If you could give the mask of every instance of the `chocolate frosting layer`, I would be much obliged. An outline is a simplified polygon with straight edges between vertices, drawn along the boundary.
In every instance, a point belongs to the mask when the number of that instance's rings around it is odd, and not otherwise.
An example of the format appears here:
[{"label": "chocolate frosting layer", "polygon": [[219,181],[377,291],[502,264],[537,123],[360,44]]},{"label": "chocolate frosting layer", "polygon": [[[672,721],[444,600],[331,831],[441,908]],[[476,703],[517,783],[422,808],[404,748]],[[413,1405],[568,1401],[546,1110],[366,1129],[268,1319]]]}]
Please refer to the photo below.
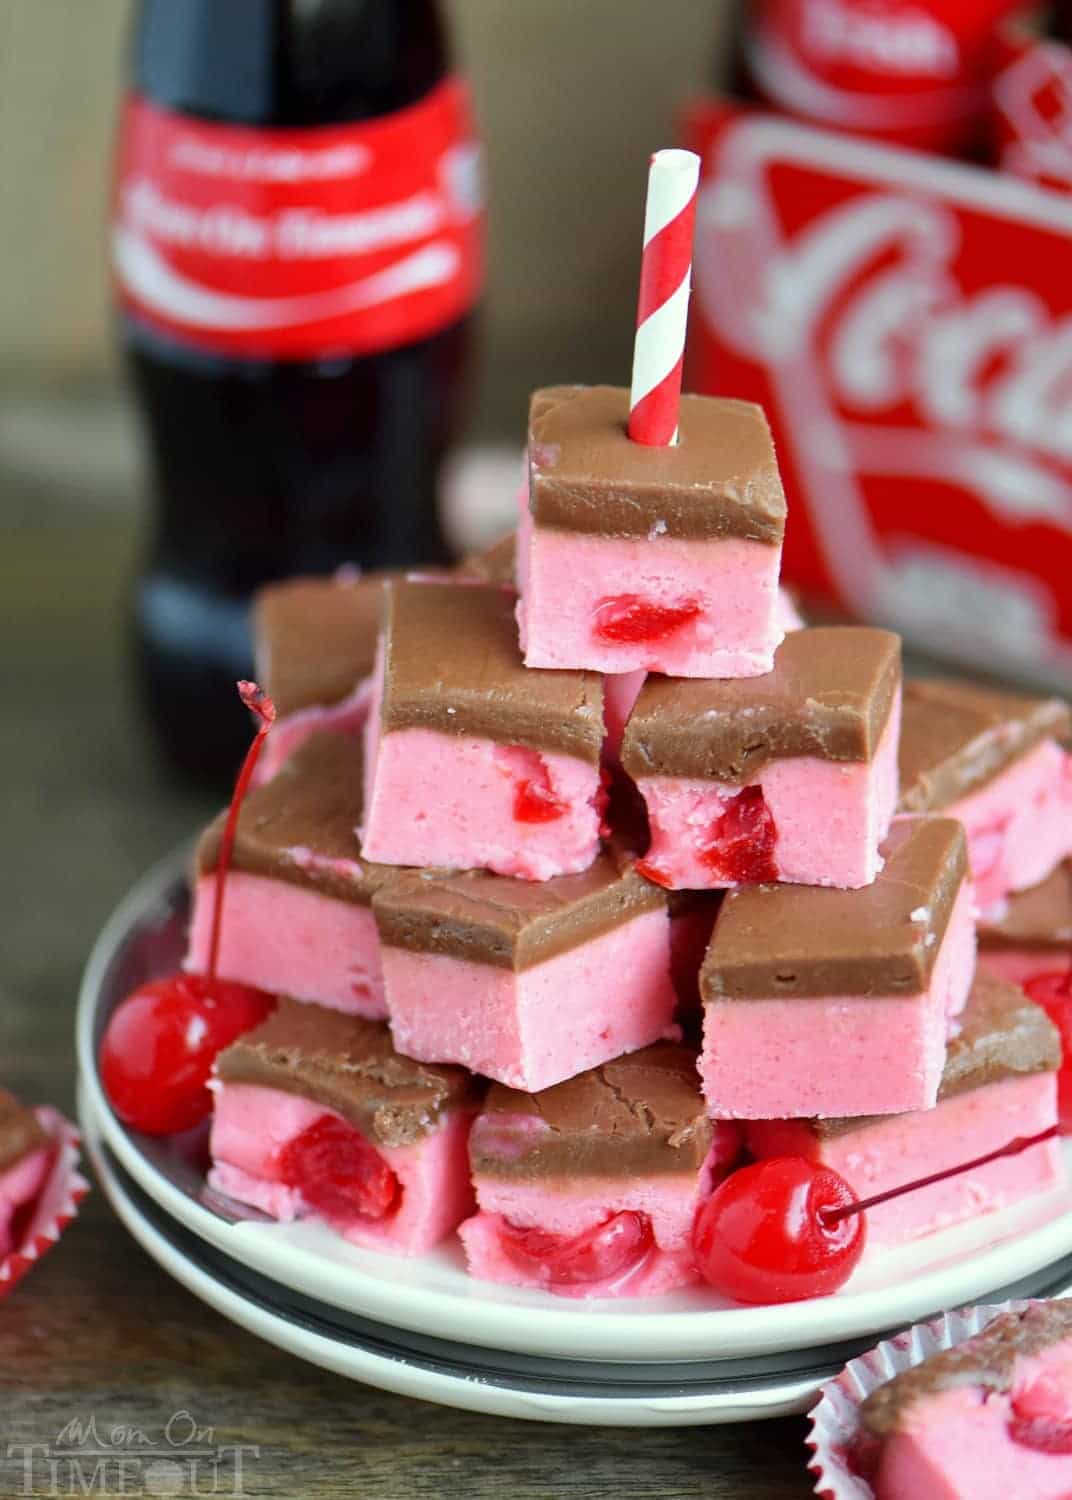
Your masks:
[{"label": "chocolate frosting layer", "polygon": [[797,885],[763,885],[727,890],[701,971],[701,994],[707,1004],[729,999],[844,996],[885,997],[920,994],[927,987],[958,893],[967,875],[966,841],[962,826],[956,820],[933,817],[897,819],[882,849],[886,865],[870,886],[850,891]]},{"label": "chocolate frosting layer", "polygon": [[400,573],[373,573],[359,577],[302,577],[267,586],[258,593],[254,606],[255,651],[258,680],[272,699],[280,716],[286,716],[308,707],[332,705],[348,697],[372,671],[381,616],[384,579],[405,576]]},{"label": "chocolate frosting layer", "polygon": [[979,946],[986,951],[1034,949],[1066,955],[1072,947],[1072,860],[1062,864],[1040,885],[1009,897],[1006,915],[1000,922],[979,926]]},{"label": "chocolate frosting layer", "polygon": [[666,893],[643,879],[628,862],[604,851],[587,871],[530,883],[481,871],[424,871],[400,876],[378,891],[373,906],[383,944],[419,952],[434,953],[519,971],[583,944],[645,912],[666,909]]},{"label": "chocolate frosting layer", "polygon": [[972,684],[950,679],[910,680],[905,683],[900,752],[901,809],[908,811],[936,811],[947,807],[989,782],[1026,752],[1047,738],[1060,739],[1070,733],[1069,707],[1061,701],[983,689]]},{"label": "chocolate frosting layer", "polygon": [[33,1151],[48,1144],[49,1137],[31,1110],[27,1109],[7,1090],[0,1089],[0,1171],[5,1171]]},{"label": "chocolate frosting layer", "polygon": [[538,389],[531,398],[529,425],[530,510],[537,526],[609,537],[662,535],[693,540],[735,537],[780,546],[785,526],[786,505],[770,430],[761,406],[744,401],[691,395],[681,397],[679,443],[654,448],[631,442],[626,433],[630,391],[620,387],[574,385]]},{"label": "chocolate frosting layer", "polygon": [[484,582],[513,587],[515,583],[516,532],[512,532],[480,551],[470,554],[460,561],[453,571],[454,576],[465,579],[474,579]]},{"label": "chocolate frosting layer", "polygon": [[706,1116],[697,1074],[695,1053],[686,1047],[661,1042],[532,1095],[494,1083],[469,1143],[473,1174],[516,1181],[699,1172],[712,1144],[714,1126]]},{"label": "chocolate frosting layer", "polygon": [[479,1093],[473,1078],[461,1067],[417,1063],[395,1052],[387,1025],[282,997],[274,1013],[219,1054],[216,1067],[220,1080],[276,1089],[308,1099],[338,1112],[371,1140],[386,1147],[409,1145],[434,1132],[447,1110],[475,1105]]},{"label": "chocolate frosting layer", "polygon": [[[397,874],[396,868],[364,861],[355,829],[362,815],[363,754],[361,740],[323,730],[309,738],[271,780],[247,795],[239,817],[231,868],[309,888],[339,899],[366,905],[380,886]],[[198,867],[203,874],[216,868],[226,814],[221,814],[202,835],[198,850]]]},{"label": "chocolate frosting layer", "polygon": [[1022,1312],[1004,1312],[993,1319],[981,1333],[904,1371],[871,1392],[860,1406],[860,1420],[864,1429],[874,1437],[884,1439],[899,1429],[914,1404],[954,1388],[969,1386],[995,1392],[1007,1392],[1012,1386],[1017,1359],[1029,1359],[1072,1337],[1072,1299],[1040,1301]]},{"label": "chocolate frosting layer", "polygon": [[[946,1060],[938,1096],[940,1101],[1011,1077],[1056,1070],[1061,1064],[1061,1047],[1059,1034],[1042,1009],[1028,1000],[1020,988],[978,969],[975,976],[970,996],[960,1017],[960,1030],[948,1042]],[[813,1132],[822,1138],[854,1132],[872,1123],[889,1123],[889,1115],[868,1117],[819,1119],[810,1122]]]},{"label": "chocolate frosting layer", "polygon": [[790,632],[776,651],[772,673],[759,677],[728,680],[679,679],[648,675],[626,727],[621,756],[624,767],[634,779],[663,775],[709,779],[740,785],[754,779],[772,760],[809,755],[835,761],[869,761],[873,756],[900,684],[900,637],[883,630],[852,627],[819,627]]},{"label": "chocolate frosting layer", "polygon": [[385,679],[382,714],[384,732],[414,728],[490,739],[501,744],[559,752],[597,765],[604,734],[602,680],[598,673],[575,671],[530,671],[524,667],[519,647],[513,594],[495,585],[396,582],[386,590]]}]

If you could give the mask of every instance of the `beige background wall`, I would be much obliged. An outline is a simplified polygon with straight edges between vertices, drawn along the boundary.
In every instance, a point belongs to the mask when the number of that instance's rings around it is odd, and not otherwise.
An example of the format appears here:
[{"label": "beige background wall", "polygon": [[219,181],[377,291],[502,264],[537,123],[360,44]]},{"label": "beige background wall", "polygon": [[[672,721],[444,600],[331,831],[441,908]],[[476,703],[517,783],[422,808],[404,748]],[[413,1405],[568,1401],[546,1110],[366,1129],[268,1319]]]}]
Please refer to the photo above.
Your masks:
[{"label": "beige background wall", "polygon": [[[446,0],[462,60],[472,77],[488,145],[491,195],[491,267],[476,425],[481,432],[515,436],[528,387],[551,379],[627,379],[646,154],[673,139],[675,107],[710,75],[732,0]],[[111,132],[130,0],[0,0],[0,398],[34,388],[107,383],[115,377],[108,321],[104,220]]]}]

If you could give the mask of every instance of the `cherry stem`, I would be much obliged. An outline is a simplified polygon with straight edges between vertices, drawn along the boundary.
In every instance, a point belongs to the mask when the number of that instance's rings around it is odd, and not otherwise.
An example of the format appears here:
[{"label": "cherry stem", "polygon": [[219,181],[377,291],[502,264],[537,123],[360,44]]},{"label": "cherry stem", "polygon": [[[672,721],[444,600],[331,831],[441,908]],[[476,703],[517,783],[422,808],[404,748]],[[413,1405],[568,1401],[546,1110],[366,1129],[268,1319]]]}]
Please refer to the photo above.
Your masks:
[{"label": "cherry stem", "polygon": [[852,1215],[861,1213],[915,1190],[923,1188],[1006,1157],[1017,1155],[1033,1146],[1054,1138],[1059,1135],[1059,1127],[1055,1125],[1033,1136],[1015,1138],[996,1150],[957,1166],[937,1172],[918,1180],[890,1189],[866,1199],[832,1209],[820,1209],[818,1216],[823,1227],[831,1228]]},{"label": "cherry stem", "polygon": [[255,736],[249,748],[237,777],[219,847],[206,978],[215,980],[221,932],[225,887],[230,865],[240,809],[254,772],[264,741],[276,718],[274,702],[254,682],[239,680],[237,687],[242,702],[259,720]]}]

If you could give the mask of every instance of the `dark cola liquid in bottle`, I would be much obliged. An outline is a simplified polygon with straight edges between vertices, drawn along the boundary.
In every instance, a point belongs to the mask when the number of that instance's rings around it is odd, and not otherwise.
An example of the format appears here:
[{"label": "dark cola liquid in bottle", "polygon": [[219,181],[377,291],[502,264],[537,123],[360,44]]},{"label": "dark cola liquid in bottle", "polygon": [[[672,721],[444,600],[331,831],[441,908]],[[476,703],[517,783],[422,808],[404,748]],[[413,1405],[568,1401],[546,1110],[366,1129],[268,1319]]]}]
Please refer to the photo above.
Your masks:
[{"label": "dark cola liquid in bottle", "polygon": [[455,425],[468,344],[468,317],[480,286],[482,235],[480,157],[464,85],[449,69],[442,24],[435,0],[140,0],[133,36],[131,86],[120,123],[112,228],[113,261],[125,358],[146,431],[155,495],[154,525],[134,602],[136,657],[142,693],[171,760],[202,775],[223,776],[249,736],[233,683],[250,670],[248,600],[260,583],[295,573],[325,573],[346,562],[372,567],[441,560],[445,551],[436,511],[437,470]]}]

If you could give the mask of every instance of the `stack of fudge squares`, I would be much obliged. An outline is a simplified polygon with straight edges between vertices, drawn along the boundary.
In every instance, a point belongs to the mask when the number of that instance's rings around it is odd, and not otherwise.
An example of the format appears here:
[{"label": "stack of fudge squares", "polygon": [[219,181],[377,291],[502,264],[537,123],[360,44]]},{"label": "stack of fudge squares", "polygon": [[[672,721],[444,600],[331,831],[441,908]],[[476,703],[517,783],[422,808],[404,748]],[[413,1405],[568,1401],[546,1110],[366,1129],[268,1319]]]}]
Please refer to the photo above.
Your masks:
[{"label": "stack of fudge squares", "polygon": [[[651,1296],[699,1281],[690,1245],[693,1217],[718,1183],[742,1161],[787,1153],[834,1166],[861,1198],[962,1163],[1055,1123],[1059,1037],[1002,966],[976,966],[977,911],[991,933],[1072,854],[1072,786],[1065,705],[937,681],[902,683],[899,638],[878,628],[804,627],[778,584],[786,505],[764,412],[748,402],[685,396],[676,446],[647,448],[626,438],[627,391],[572,385],[534,394],[518,533],[448,573],[299,579],[264,590],[257,607],[258,668],[279,712],[270,763],[241,812],[225,906],[218,972],[281,996],[273,1014],[218,1057],[211,1145],[215,1187],[282,1220],[314,1214],[357,1245],[418,1255],[457,1231],[473,1277],[577,1296]],[[1060,1186],[1062,1157],[1054,1140],[920,1190],[869,1215],[868,1254]],[[206,967],[221,822],[200,843],[188,966]]]}]

